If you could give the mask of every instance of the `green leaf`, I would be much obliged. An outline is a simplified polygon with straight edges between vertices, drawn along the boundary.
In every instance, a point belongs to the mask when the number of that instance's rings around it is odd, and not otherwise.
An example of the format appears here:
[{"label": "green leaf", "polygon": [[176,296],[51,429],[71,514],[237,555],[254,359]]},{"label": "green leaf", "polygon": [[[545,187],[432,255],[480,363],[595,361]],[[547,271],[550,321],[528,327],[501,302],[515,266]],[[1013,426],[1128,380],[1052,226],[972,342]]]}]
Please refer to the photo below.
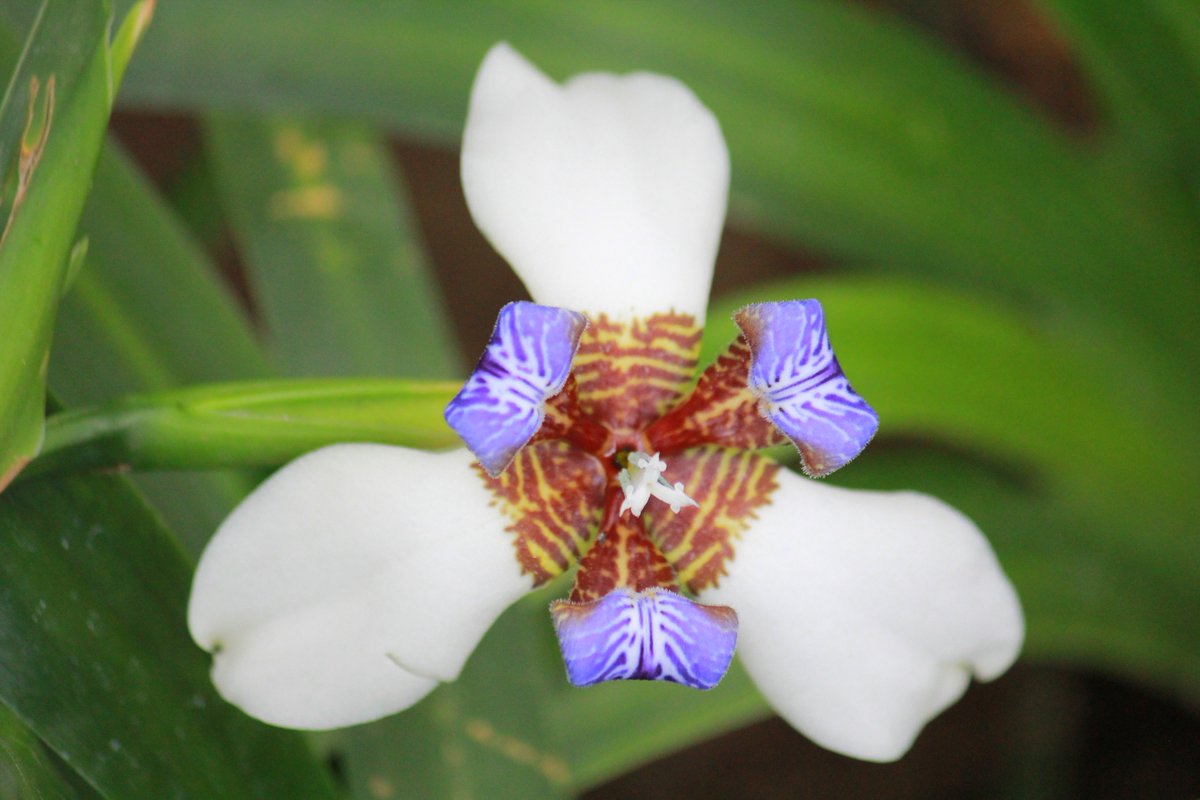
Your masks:
[{"label": "green leaf", "polygon": [[[185,639],[182,607],[190,571],[145,509],[122,484],[108,481],[90,487],[85,499],[67,482],[14,488],[0,503],[0,676],[0,700],[11,705],[67,762],[111,797],[220,796],[331,796],[325,780],[294,736],[264,735],[213,696],[205,671],[206,658]],[[131,370],[121,354],[110,361],[94,357],[121,338],[104,335],[141,316],[116,309],[105,300],[92,307],[109,321],[70,349],[82,359],[62,382],[72,394],[103,393],[103,384],[138,372],[144,361]],[[105,237],[88,266],[103,270],[105,260],[120,266],[144,256],[162,237],[140,235]],[[141,4],[117,33],[110,64],[115,76],[120,74],[148,7]],[[92,204],[134,226],[146,219],[145,209],[95,199]],[[100,535],[126,542],[113,565],[87,547]],[[125,310],[147,304],[160,281],[133,281]],[[80,160],[79,201],[88,184],[92,160]],[[174,331],[200,323],[176,307]],[[193,366],[200,347],[179,351],[183,371]],[[161,593],[145,591],[157,578],[168,583],[170,598]],[[168,375],[172,367],[141,372],[141,380]],[[93,44],[81,39],[67,44],[86,56]],[[187,296],[181,308],[205,307],[201,297]],[[71,327],[71,312],[59,320],[59,331]],[[162,347],[156,335],[145,337],[154,344],[138,353]],[[236,358],[237,348],[224,348],[224,359]],[[89,641],[107,632],[105,647]],[[152,277],[156,262],[139,264]],[[185,281],[176,298],[196,285]],[[73,564],[65,549],[75,544]],[[259,758],[268,766],[257,776]],[[58,215],[70,216],[69,204]]]},{"label": "green leaf", "polygon": [[[0,212],[0,407],[0,490],[40,447],[48,349],[56,305],[63,283],[75,225],[84,201],[115,88],[114,73],[123,70],[125,61],[112,59],[106,34],[111,15],[107,4],[94,2],[48,3],[37,16],[0,108],[0,183],[5,187]],[[126,56],[133,46],[129,37],[122,55]]]},{"label": "green leaf", "polygon": [[0,703],[0,797],[16,800],[67,800],[95,797],[94,793],[77,791],[68,781],[63,773],[58,770],[40,741],[9,708]]},{"label": "green leaf", "polygon": [[1190,299],[1200,293],[1197,271],[1179,267],[1200,260],[1200,239],[1187,201],[1132,164],[1117,164],[1084,150],[978,72],[888,17],[843,2],[766,2],[749,5],[654,3],[620,6],[595,3],[477,3],[468,16],[452,5],[373,2],[329,5],[293,1],[251,6],[230,0],[177,0],[167,6],[130,75],[130,96],[140,104],[263,111],[296,107],[378,121],[400,130],[457,142],[473,72],[489,45],[506,38],[558,78],[585,69],[653,69],[681,77],[716,112],[731,146],[736,213],[760,229],[849,258],[994,289],[1107,323],[1132,361],[1163,344],[1195,352]]},{"label": "green leaf", "polygon": [[[110,143],[102,151],[97,166],[94,187],[80,221],[80,231],[88,237],[87,262],[63,299],[56,326],[49,380],[57,396],[69,406],[103,403],[126,394],[167,389],[191,382],[256,378],[268,374],[267,362],[256,342],[245,314],[236,304],[228,288],[219,283],[210,261],[163,201],[117,146]],[[189,550],[197,554],[224,514],[252,485],[243,475],[139,475],[137,481]]]},{"label": "green leaf", "polygon": [[185,618],[186,589],[191,571],[180,551],[123,479],[94,477],[21,483],[0,496],[0,698],[88,782],[109,798],[219,797],[224,798],[333,797],[326,779],[308,756],[298,736],[255,724],[216,697],[208,677],[208,658],[187,638]]},{"label": "green leaf", "polygon": [[1200,126],[1200,49],[1200,6],[1186,0],[1155,0],[1139,4],[1134,14],[1129,4],[1113,0],[1042,0],[1050,15],[1062,26],[1075,46],[1113,124],[1113,132],[1125,146],[1162,171],[1170,171],[1185,154],[1194,169],[1200,168],[1200,142],[1195,135]]},{"label": "green leaf", "polygon": [[121,23],[110,41],[109,56],[111,63],[111,90],[115,91],[121,84],[127,67],[153,16],[157,0],[118,0],[124,13]]},{"label": "green leaf", "polygon": [[447,448],[460,441],[443,420],[442,411],[459,387],[455,384],[373,379],[311,379],[192,387],[153,395],[129,397],[98,408],[81,408],[53,415],[48,422],[44,452],[28,468],[28,477],[53,472],[92,470],[203,469],[242,467],[276,466],[321,446],[342,442],[377,442],[429,449]]},{"label": "green leaf", "polygon": [[238,307],[228,287],[220,283],[208,257],[119,147],[109,142],[97,162],[94,188],[81,218],[79,230],[88,237],[87,263],[63,299],[55,334],[56,345],[50,367],[51,385],[68,405],[99,403],[127,393],[161,390],[192,382],[247,379],[268,375],[268,366],[243,310]]},{"label": "green leaf", "polygon": [[457,372],[444,315],[406,208],[397,193],[395,170],[381,138],[359,125],[284,118],[267,120],[218,113],[207,118],[206,131],[217,182],[247,265],[250,282],[267,330],[270,347],[288,374],[360,374],[386,376],[445,377]]}]

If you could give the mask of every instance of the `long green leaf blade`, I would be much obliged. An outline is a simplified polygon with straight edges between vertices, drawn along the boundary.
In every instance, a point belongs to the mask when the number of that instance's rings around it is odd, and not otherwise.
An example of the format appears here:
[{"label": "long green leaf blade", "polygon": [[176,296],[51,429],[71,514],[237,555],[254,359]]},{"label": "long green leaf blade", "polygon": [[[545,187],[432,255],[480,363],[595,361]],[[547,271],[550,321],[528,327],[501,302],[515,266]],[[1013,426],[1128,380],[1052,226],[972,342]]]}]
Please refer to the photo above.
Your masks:
[{"label": "long green leaf blade", "polygon": [[1177,166],[1181,155],[1190,160],[1193,168],[1200,167],[1200,144],[1195,137],[1200,125],[1200,65],[1200,6],[1183,0],[1154,0],[1133,6],[1116,0],[1042,0],[1042,4],[1069,35],[1102,99],[1121,145],[1167,175]]},{"label": "long green leaf blade", "polygon": [[166,797],[275,798],[332,798],[332,791],[297,736],[254,724],[216,697],[208,677],[207,657],[187,638],[185,616],[186,591],[190,570],[181,552],[122,479],[93,477],[23,483],[0,496],[0,699],[107,798],[159,800]]},{"label": "long green leaf blade", "polygon": [[0,702],[0,797],[16,800],[71,800],[94,797],[92,793],[83,794],[75,789],[56,768],[39,739],[9,708]]},{"label": "long green leaf blade", "polygon": [[120,148],[111,142],[102,151],[97,164],[94,187],[80,221],[80,232],[88,238],[87,263],[64,296],[55,335],[56,349],[50,367],[51,385],[68,405],[99,403],[124,394],[166,389],[192,382],[261,378],[269,367],[244,312],[238,307],[229,289],[220,283],[210,260]]},{"label": "long green leaf blade", "polygon": [[[1178,419],[1171,395],[1155,395],[1113,379],[1100,351],[1075,350],[1079,346],[1005,305],[897,279],[859,277],[851,280],[799,279],[751,288],[715,303],[705,336],[702,360],[710,361],[738,334],[731,313],[746,302],[814,297],[822,300],[841,356],[861,392],[877,406],[883,419],[881,433],[933,435],[948,441],[967,441],[996,456],[1035,463],[1064,472],[1078,469],[1089,482],[1134,475],[1165,492],[1180,492],[1187,481],[1176,467],[1196,459],[1188,444],[1200,426]],[[1152,450],[1139,446],[1149,440],[1160,443]]]},{"label": "long green leaf blade", "polygon": [[[55,346],[49,369],[50,386],[67,407],[104,403],[130,393],[163,390],[193,382],[258,378],[268,373],[267,361],[255,339],[248,320],[227,288],[219,283],[210,260],[120,148],[110,143],[101,151],[92,192],[80,222],[80,231],[89,238],[87,261],[62,300],[55,331]],[[244,476],[216,473],[204,475],[139,475],[137,481],[191,552],[197,553],[231,505],[251,486]]]},{"label": "long green leaf blade", "polygon": [[382,376],[446,377],[456,372],[448,330],[408,214],[399,197],[394,171],[381,138],[359,125],[280,118],[267,120],[218,113],[207,118],[206,131],[219,188],[246,260],[250,280],[269,338],[268,344],[287,373],[309,375],[360,374]]},{"label": "long green leaf blade", "polygon": [[[65,300],[58,322],[55,356],[50,378],[71,403],[100,402],[133,390],[164,389],[197,380],[262,376],[268,368],[245,317],[226,288],[218,284],[209,260],[119,150],[110,146],[100,158],[95,189],[80,223],[90,240],[88,261]],[[207,657],[186,638],[181,614],[169,621],[178,640],[174,649],[193,658],[196,684],[206,690],[205,701],[217,714],[238,718],[238,728],[223,734],[205,730],[194,734],[215,747],[227,746],[242,756],[225,755],[235,770],[265,773],[241,777],[248,794],[261,796],[328,795],[324,773],[292,735],[282,735],[289,752],[277,758],[264,744],[280,734],[245,720],[212,694],[206,673]],[[250,484],[241,476],[214,473],[202,475],[139,476],[190,548],[198,551],[221,517]],[[110,752],[108,738],[87,739],[78,749],[78,758],[103,758]],[[171,684],[180,665],[172,660],[154,661],[153,682]],[[185,598],[191,570],[185,567],[171,573],[174,597]],[[169,769],[156,769],[157,774],[144,779],[162,784],[177,781]],[[81,570],[77,580],[103,587],[106,577]],[[218,790],[199,790],[195,796],[225,796]],[[178,769],[206,769],[182,764]],[[274,771],[289,773],[282,780]]]},{"label": "long green leaf blade", "polygon": [[106,123],[114,89],[114,69],[119,72],[125,64],[112,62],[107,36],[111,13],[106,2],[48,3],[37,17],[0,108],[0,176],[5,187],[4,202],[0,207],[0,449],[0,490],[40,447],[47,359],[53,322],[77,222]]}]

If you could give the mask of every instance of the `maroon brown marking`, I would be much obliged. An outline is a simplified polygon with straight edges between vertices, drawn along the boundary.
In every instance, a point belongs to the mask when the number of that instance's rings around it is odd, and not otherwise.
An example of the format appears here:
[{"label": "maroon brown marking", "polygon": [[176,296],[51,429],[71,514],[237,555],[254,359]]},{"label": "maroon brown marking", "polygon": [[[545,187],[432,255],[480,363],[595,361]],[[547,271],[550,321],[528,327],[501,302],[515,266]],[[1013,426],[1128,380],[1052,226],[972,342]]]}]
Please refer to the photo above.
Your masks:
[{"label": "maroon brown marking", "polygon": [[569,600],[573,602],[587,602],[601,598],[617,588],[628,587],[640,592],[648,588],[657,587],[678,591],[675,571],[644,532],[639,518],[626,514],[617,520],[615,525],[601,536],[583,558]]},{"label": "maroon brown marking", "polygon": [[[623,585],[639,591],[654,586],[674,589],[681,582],[694,592],[717,582],[734,550],[734,542],[776,487],[774,462],[729,447],[759,447],[787,442],[758,412],[756,401],[746,386],[750,355],[745,341],[740,339],[706,371],[687,401],[652,425],[689,383],[701,336],[691,316],[669,314],[618,324],[602,316],[588,325],[573,363],[573,373],[559,393],[548,401],[542,429],[497,479],[480,473],[509,518],[518,562],[538,586],[569,568],[598,530],[603,533],[583,558],[570,599],[575,603],[596,599]],[[683,484],[700,506],[673,514],[666,504],[651,502],[640,519],[619,511],[623,496],[616,477],[624,462],[613,456],[619,450],[657,451],[670,456],[669,479]]]},{"label": "maroon brown marking", "polygon": [[579,405],[577,391],[577,383],[573,374],[568,377],[561,391],[546,402],[544,422],[530,443],[558,439],[564,439],[597,456],[609,456],[615,449],[612,437],[608,430],[583,413]]},{"label": "maroon brown marking", "polygon": [[573,364],[573,372],[578,384],[578,397],[581,409],[620,438],[635,436],[661,415],[676,401],[692,379],[698,354],[701,332],[693,316],[677,314],[656,314],[645,320],[637,319],[627,322],[616,322],[603,315],[589,321],[589,326],[582,336]]},{"label": "maroon brown marking", "polygon": [[759,410],[757,399],[750,390],[747,382],[751,359],[751,351],[744,337],[739,336],[726,351],[703,373],[694,391],[683,402],[652,424],[645,434],[652,451],[667,453],[690,447],[712,444],[739,449],[754,449],[785,444],[789,441]]},{"label": "maroon brown marking", "polygon": [[700,507],[683,509],[677,515],[661,502],[648,504],[642,515],[649,535],[675,569],[680,582],[693,592],[715,585],[725,572],[725,564],[733,555],[735,542],[755,518],[758,509],[770,502],[770,495],[778,486],[776,474],[780,467],[768,458],[751,452],[707,447],[674,454],[670,460],[667,473],[672,481],[682,481]]},{"label": "maroon brown marking", "polygon": [[511,523],[507,529],[514,537],[514,546],[522,571],[531,575],[536,586],[561,573],[574,562],[597,524],[608,476],[605,465],[595,457],[563,441],[550,441],[528,445],[519,452],[510,466],[498,477],[492,478],[477,464],[477,470]]}]

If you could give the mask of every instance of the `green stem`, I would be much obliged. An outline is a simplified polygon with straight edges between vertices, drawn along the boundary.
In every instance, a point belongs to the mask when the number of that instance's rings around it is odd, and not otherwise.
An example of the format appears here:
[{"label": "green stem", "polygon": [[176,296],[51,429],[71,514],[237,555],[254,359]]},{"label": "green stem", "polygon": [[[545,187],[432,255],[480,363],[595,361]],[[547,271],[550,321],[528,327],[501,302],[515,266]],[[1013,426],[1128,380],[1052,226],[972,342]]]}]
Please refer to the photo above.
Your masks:
[{"label": "green stem", "polygon": [[321,446],[341,442],[375,442],[431,449],[450,447],[459,441],[442,419],[442,410],[459,386],[454,383],[381,379],[311,379],[265,381],[209,385],[123,398],[107,405],[56,413],[47,420],[43,450],[19,477],[26,478],[54,473],[106,470],[202,469],[277,465]]}]

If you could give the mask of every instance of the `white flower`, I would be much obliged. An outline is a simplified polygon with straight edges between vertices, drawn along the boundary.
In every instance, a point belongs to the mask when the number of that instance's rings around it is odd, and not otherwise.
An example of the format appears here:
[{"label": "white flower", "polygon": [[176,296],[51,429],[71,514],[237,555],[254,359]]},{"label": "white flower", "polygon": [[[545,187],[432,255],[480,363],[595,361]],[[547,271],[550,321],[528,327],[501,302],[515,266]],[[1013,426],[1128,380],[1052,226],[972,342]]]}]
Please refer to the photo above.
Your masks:
[{"label": "white flower", "polygon": [[727,194],[728,158],[718,124],[687,88],[666,76],[586,74],[557,86],[503,43],[488,53],[473,90],[463,152],[463,182],[472,215],[539,302],[505,306],[481,364],[446,413],[485,469],[466,450],[438,455],[379,445],[336,445],[299,458],[263,484],[221,526],[198,566],[189,611],[191,634],[214,655],[213,679],[224,696],[256,717],[281,726],[322,729],[368,721],[410,706],[441,682],[453,680],[494,618],[523,593],[578,563],[572,598],[551,606],[571,681],[581,685],[612,678],[655,678],[706,688],[719,681],[737,643],[746,668],[777,711],[799,730],[830,749],[865,759],[892,760],[903,754],[923,725],[963,693],[971,675],[986,680],[1001,674],[1017,656],[1024,633],[1019,602],[984,538],[967,518],[930,496],[831,489],[783,470],[751,450],[792,440],[807,472],[824,476],[858,455],[878,423],[838,366],[816,301],[751,305],[737,315],[743,334],[688,394]]}]

